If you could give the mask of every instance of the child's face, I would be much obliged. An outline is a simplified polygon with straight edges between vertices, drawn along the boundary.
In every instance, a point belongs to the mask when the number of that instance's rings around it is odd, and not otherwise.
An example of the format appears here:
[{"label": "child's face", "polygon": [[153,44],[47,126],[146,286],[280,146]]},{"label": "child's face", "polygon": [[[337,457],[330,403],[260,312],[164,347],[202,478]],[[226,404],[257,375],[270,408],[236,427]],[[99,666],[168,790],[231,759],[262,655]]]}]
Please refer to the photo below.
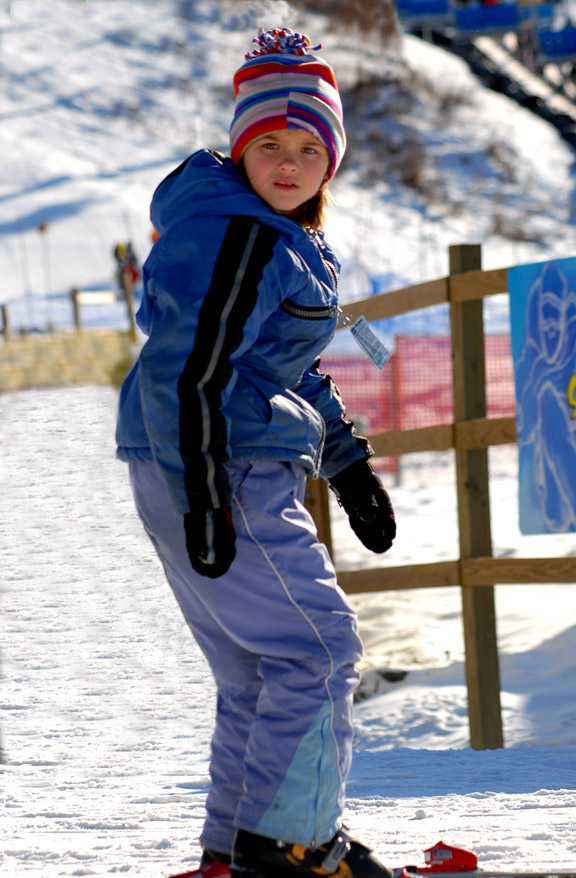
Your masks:
[{"label": "child's face", "polygon": [[313,134],[301,129],[286,129],[274,131],[260,138],[247,149],[244,155],[244,167],[249,181],[256,193],[272,207],[276,212],[290,216],[295,214],[301,205],[317,194],[328,173],[329,165],[329,155],[327,149]]}]

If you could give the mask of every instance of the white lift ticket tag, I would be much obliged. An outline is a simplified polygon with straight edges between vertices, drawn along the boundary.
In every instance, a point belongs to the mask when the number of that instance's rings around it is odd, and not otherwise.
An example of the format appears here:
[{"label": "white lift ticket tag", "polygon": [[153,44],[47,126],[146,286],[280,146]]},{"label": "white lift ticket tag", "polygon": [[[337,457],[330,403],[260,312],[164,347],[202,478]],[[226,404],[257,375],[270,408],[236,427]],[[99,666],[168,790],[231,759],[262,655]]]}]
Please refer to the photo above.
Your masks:
[{"label": "white lift ticket tag", "polygon": [[373,364],[380,370],[382,370],[390,358],[390,352],[369,325],[364,316],[360,316],[356,321],[352,322],[351,316],[340,310],[340,318],[343,322],[350,330],[355,340],[360,347],[367,355]]}]

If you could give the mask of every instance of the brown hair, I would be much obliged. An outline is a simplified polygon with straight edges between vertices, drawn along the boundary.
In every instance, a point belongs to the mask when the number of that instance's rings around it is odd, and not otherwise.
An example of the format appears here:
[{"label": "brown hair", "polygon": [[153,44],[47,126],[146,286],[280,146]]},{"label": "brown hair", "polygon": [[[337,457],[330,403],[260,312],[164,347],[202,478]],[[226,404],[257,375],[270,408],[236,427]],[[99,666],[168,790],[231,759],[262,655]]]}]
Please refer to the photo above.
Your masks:
[{"label": "brown hair", "polygon": [[300,206],[297,213],[292,218],[305,228],[315,231],[322,229],[326,221],[327,210],[334,201],[332,194],[329,189],[327,180],[322,185],[316,195]]}]

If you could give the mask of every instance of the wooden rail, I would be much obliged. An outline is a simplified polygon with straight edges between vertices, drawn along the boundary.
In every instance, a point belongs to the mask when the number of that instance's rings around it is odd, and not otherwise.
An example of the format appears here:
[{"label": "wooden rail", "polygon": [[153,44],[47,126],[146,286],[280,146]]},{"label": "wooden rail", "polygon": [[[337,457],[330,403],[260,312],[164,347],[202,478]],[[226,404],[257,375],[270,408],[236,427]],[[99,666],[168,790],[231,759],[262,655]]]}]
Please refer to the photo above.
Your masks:
[{"label": "wooden rail", "polygon": [[[494,597],[494,584],[563,582],[576,583],[576,557],[513,559],[492,558],[487,450],[489,446],[516,443],[515,418],[486,418],[484,346],[482,298],[507,291],[507,268],[481,271],[481,248],[475,244],[450,247],[450,276],[348,304],[344,310],[354,318],[363,314],[369,322],[440,304],[448,304],[450,309],[453,372],[454,422],[437,426],[369,435],[376,457],[392,457],[415,452],[455,450],[460,559],[435,563],[337,571],[340,585],[349,594],[394,590],[456,586],[461,587],[471,747],[477,750],[504,746],[500,702],[500,687]],[[322,480],[308,482],[308,504],[316,521],[320,538],[332,549],[326,482]]]},{"label": "wooden rail", "polygon": [[[415,452],[455,450],[460,558],[435,563],[337,571],[340,584],[350,594],[381,591],[457,586],[461,588],[471,746],[476,749],[503,747],[498,658],[493,588],[495,584],[576,582],[576,557],[513,559],[492,558],[487,452],[488,447],[516,442],[515,418],[486,418],[482,298],[507,291],[507,268],[482,272],[480,247],[469,245],[450,248],[450,276],[345,305],[345,311],[353,317],[363,316],[372,321],[446,303],[450,308],[453,371],[454,422],[437,426],[369,435],[376,457],[392,457]],[[315,518],[320,538],[332,553],[329,505],[326,483],[322,480],[308,480],[307,504]],[[111,365],[104,379],[113,382],[125,373],[136,331],[131,290],[126,298],[131,331],[117,334],[124,343],[119,361],[100,355],[93,357],[99,363],[107,359]],[[11,337],[7,307],[0,309],[0,329],[6,342]],[[76,327],[81,328],[82,293],[72,295]],[[78,332],[84,346],[99,334]],[[83,370],[82,380],[94,380],[94,375]],[[57,367],[60,383],[63,377],[61,366]],[[11,350],[15,342],[4,345],[5,350]]]},{"label": "wooden rail", "polygon": [[394,566],[356,570],[338,570],[338,582],[347,593],[356,593],[414,589],[460,585],[464,588],[492,586],[495,582],[502,584],[576,583],[576,556],[558,558],[533,558],[529,559],[482,557],[422,564]]}]

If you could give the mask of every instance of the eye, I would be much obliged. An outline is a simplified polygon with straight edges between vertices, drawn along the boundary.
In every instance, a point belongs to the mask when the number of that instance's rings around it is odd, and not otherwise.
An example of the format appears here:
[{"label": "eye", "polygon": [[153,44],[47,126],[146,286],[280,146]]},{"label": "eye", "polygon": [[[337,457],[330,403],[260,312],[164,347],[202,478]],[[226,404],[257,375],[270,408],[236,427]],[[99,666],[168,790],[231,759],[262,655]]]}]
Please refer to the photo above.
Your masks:
[{"label": "eye", "polygon": [[315,147],[311,146],[305,146],[302,151],[308,154],[317,154],[318,150]]},{"label": "eye", "polygon": [[270,141],[266,141],[262,143],[262,148],[272,150],[274,150],[278,149],[278,145],[276,142]]}]

